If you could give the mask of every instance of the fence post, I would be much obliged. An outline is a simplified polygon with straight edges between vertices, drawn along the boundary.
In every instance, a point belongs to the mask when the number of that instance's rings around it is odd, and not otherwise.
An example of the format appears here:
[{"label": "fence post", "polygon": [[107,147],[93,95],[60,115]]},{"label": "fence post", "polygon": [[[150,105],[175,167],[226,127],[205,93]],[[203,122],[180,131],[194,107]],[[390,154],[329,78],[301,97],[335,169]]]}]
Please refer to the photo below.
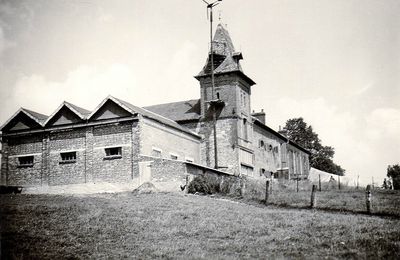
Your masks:
[{"label": "fence post", "polygon": [[314,185],[312,186],[311,201],[311,208],[314,208],[316,205],[315,198],[315,194],[317,187],[318,186]]},{"label": "fence post", "polygon": [[273,190],[273,178],[271,178],[270,189],[271,194]]},{"label": "fence post", "polygon": [[268,202],[269,196],[269,189],[270,183],[268,179],[266,182],[266,189],[265,200],[265,204],[269,203]]},{"label": "fence post", "polygon": [[298,194],[299,191],[299,177],[296,178],[297,187],[296,190]]},{"label": "fence post", "polygon": [[340,182],[340,176],[338,176],[338,189],[340,190],[341,189]]},{"label": "fence post", "polygon": [[366,203],[367,213],[370,214],[371,212],[371,185],[367,185],[366,190]]},{"label": "fence post", "polygon": [[319,190],[321,193],[321,182],[320,173],[319,176]]}]

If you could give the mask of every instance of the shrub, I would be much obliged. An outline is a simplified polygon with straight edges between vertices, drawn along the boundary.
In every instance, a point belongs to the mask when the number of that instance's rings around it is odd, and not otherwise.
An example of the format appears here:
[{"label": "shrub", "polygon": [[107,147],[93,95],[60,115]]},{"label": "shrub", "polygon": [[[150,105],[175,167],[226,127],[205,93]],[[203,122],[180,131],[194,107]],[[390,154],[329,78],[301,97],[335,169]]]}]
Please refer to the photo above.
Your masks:
[{"label": "shrub", "polygon": [[188,193],[192,193],[193,194],[197,192],[198,193],[208,194],[212,194],[212,189],[206,178],[202,175],[198,176],[196,176],[189,184],[188,189]]}]

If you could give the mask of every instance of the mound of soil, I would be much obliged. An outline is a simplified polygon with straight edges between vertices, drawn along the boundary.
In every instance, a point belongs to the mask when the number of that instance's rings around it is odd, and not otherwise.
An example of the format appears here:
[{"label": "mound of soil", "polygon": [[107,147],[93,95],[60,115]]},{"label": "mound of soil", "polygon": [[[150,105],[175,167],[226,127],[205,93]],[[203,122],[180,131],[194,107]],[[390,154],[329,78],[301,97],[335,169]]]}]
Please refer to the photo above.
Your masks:
[{"label": "mound of soil", "polygon": [[144,183],[134,190],[133,191],[132,193],[135,194],[145,194],[154,193],[158,192],[158,189],[150,182],[146,182]]}]

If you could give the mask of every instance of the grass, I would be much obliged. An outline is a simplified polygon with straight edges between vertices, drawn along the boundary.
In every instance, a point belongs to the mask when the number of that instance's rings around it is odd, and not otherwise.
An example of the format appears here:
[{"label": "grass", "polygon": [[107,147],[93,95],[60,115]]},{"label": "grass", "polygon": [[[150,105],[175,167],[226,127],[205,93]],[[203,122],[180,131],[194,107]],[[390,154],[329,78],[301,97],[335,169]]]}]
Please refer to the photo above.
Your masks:
[{"label": "grass", "polygon": [[[316,208],[333,211],[345,211],[355,213],[366,213],[366,200],[365,191],[359,190],[332,190],[328,191],[316,192]],[[375,215],[400,217],[400,192],[391,190],[373,190],[371,204],[372,206],[371,213]],[[269,197],[268,202],[273,205],[291,207],[305,208],[310,206],[311,195],[311,191],[298,191],[300,192],[293,191],[281,190],[279,191],[272,191]]]},{"label": "grass", "polygon": [[335,213],[311,210],[278,208],[274,207],[254,206],[248,204],[202,196],[166,193],[144,194],[120,193],[84,197],[47,195],[1,195],[0,200],[2,258],[18,258],[55,259],[64,258],[123,258],[210,259],[297,258],[375,258],[400,259],[400,219],[352,214]]}]

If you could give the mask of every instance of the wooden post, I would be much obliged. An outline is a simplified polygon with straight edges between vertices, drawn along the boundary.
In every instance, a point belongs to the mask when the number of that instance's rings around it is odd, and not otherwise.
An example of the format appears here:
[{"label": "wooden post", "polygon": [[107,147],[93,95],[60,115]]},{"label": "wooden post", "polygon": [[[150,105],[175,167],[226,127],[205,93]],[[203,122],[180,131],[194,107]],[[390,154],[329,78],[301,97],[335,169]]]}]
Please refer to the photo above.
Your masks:
[{"label": "wooden post", "polygon": [[357,177],[357,191],[359,187],[359,174]]},{"label": "wooden post", "polygon": [[367,185],[366,192],[366,203],[367,213],[370,214],[371,212],[371,185]]},{"label": "wooden post", "polygon": [[296,179],[297,185],[297,189],[296,187],[297,194],[299,191],[299,177],[297,177]]},{"label": "wooden post", "polygon": [[321,182],[320,173],[319,176],[319,190],[321,193],[322,188],[321,190]]},{"label": "wooden post", "polygon": [[273,190],[273,177],[271,177],[270,190],[271,194]]},{"label": "wooden post", "polygon": [[269,203],[268,202],[269,196],[269,190],[270,182],[268,179],[266,182],[266,189],[265,200],[265,204]]},{"label": "wooden post", "polygon": [[310,207],[313,208],[316,206],[315,197],[315,193],[317,189],[317,187],[318,186],[314,185],[312,187],[311,199],[311,203]]},{"label": "wooden post", "polygon": [[338,189],[340,190],[341,189],[340,182],[340,176],[338,176]]}]

